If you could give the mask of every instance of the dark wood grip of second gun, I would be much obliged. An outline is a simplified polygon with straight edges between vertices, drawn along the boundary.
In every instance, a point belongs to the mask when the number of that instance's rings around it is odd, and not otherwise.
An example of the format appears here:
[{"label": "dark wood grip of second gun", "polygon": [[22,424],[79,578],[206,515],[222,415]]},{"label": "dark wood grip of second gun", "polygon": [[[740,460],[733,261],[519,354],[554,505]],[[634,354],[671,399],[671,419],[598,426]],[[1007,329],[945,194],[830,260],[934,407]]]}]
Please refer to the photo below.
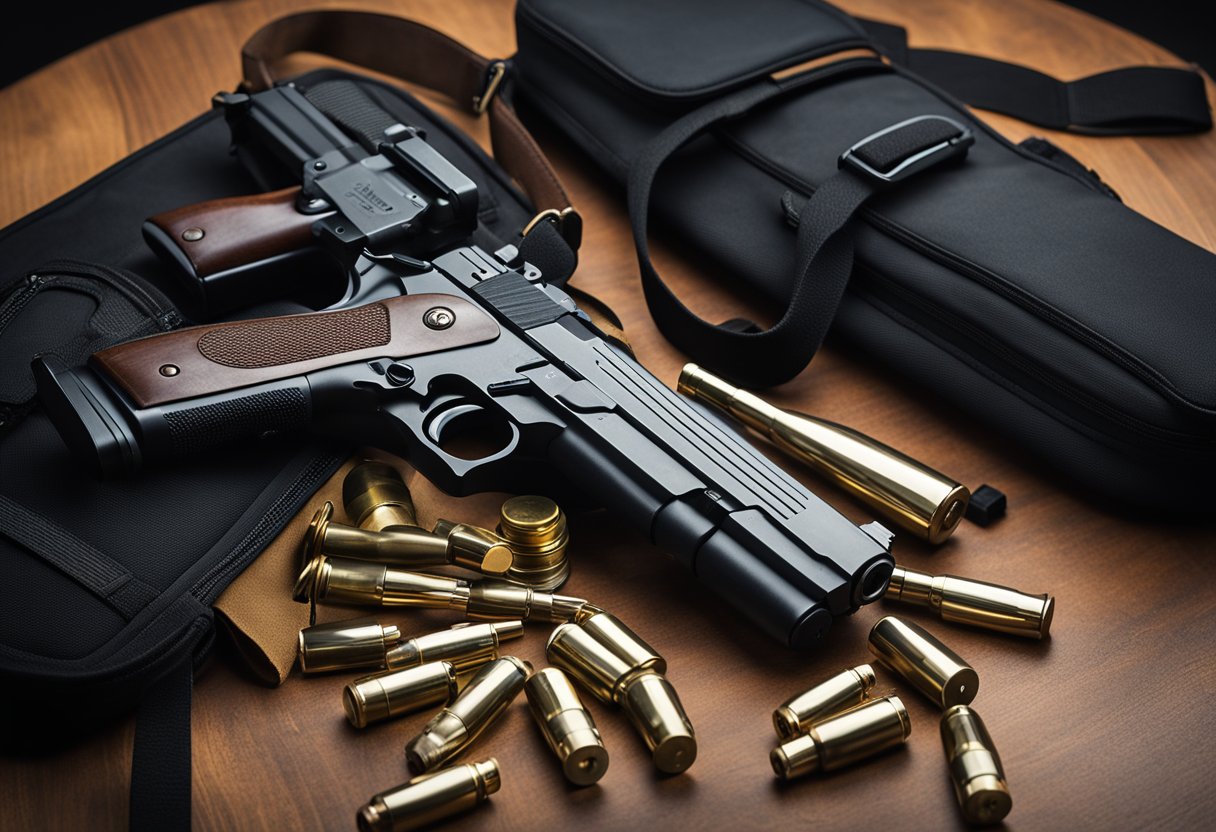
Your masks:
[{"label": "dark wood grip of second gun", "polygon": [[175,246],[191,264],[197,277],[204,278],[246,264],[260,261],[306,247],[312,243],[311,225],[324,214],[304,214],[297,210],[298,185],[282,190],[248,196],[223,198],[181,207],[152,217],[148,221],[164,234],[166,244]]}]

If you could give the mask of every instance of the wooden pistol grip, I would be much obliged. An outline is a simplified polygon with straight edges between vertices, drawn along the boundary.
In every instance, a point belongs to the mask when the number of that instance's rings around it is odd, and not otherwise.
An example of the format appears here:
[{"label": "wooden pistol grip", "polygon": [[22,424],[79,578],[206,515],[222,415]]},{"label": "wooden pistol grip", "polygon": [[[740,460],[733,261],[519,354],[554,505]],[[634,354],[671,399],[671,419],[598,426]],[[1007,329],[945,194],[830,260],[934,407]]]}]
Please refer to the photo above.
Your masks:
[{"label": "wooden pistol grip", "polygon": [[[422,294],[394,298],[349,309],[200,326],[157,335],[115,346],[92,355],[91,362],[143,408],[300,375],[336,365],[379,358],[404,358],[495,340],[500,327],[486,312],[465,299],[445,294]],[[429,310],[446,309],[452,323],[437,330],[424,321]]]},{"label": "wooden pistol grip", "polygon": [[160,232],[152,245],[168,249],[167,254],[200,279],[241,266],[307,247],[313,242],[311,227],[315,221],[326,214],[304,214],[296,209],[301,188],[297,186],[273,192],[248,196],[223,198],[181,207],[152,217],[145,223]]}]

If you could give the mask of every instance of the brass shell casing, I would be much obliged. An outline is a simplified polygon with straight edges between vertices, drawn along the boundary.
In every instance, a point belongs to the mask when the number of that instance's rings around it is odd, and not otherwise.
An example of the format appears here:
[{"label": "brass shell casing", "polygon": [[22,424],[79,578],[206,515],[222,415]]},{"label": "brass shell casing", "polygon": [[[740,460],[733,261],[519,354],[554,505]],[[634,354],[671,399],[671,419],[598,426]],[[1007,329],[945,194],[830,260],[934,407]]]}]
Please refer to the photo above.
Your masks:
[{"label": "brass shell casing", "polygon": [[871,702],[814,724],[807,733],[796,737],[774,749],[769,757],[776,776],[785,781],[809,774],[834,770],[853,764],[887,749],[902,745],[910,734],[910,720],[905,706],[897,696],[888,696]]},{"label": "brass shell casing", "polygon": [[328,501],[314,516],[306,533],[302,553],[303,572],[300,581],[304,580],[309,564],[315,562],[318,555],[334,556],[390,565],[399,568],[412,568],[450,564],[496,577],[505,574],[514,562],[510,547],[495,535],[473,527],[461,525],[450,528],[446,534],[438,534],[415,527],[400,526],[376,531],[339,524],[332,521],[333,507]]},{"label": "brass shell casing", "polygon": [[366,676],[348,683],[343,692],[343,705],[347,718],[354,727],[359,728],[419,710],[427,706],[449,702],[458,694],[457,672],[450,662],[438,661],[407,669]]},{"label": "brass shell casing", "polygon": [[975,711],[964,705],[957,705],[947,710],[942,718],[940,729],[944,748],[955,792],[965,820],[971,824],[998,824],[1011,810],[1012,802],[999,756],[983,722]]},{"label": "brass shell casing", "polygon": [[415,667],[428,662],[446,661],[452,664],[458,672],[468,671],[498,658],[498,652],[502,641],[522,637],[524,630],[522,621],[504,621],[484,624],[458,624],[451,628],[404,640],[388,651],[385,657],[385,666],[392,670]]},{"label": "brass shell casing", "polygon": [[965,661],[918,625],[888,615],[876,622],[869,635],[869,649],[880,661],[905,678],[908,682],[943,709],[959,704],[968,704],[974,699],[979,687],[979,675]]},{"label": "brass shell casing", "polygon": [[471,809],[483,802],[500,789],[500,771],[495,757],[484,761],[450,768],[430,774],[414,777],[410,782],[375,795],[357,812],[356,821],[361,832],[406,832],[428,826],[439,820]]},{"label": "brass shell casing", "polygon": [[592,717],[583,705],[568,677],[558,668],[548,667],[535,673],[524,683],[531,713],[550,747],[561,763],[564,776],[574,785],[585,786],[597,782],[608,769],[609,757]]},{"label": "brass shell casing", "polygon": [[622,685],[620,703],[630,720],[641,735],[652,755],[652,760],[657,769],[668,774],[680,774],[692,765],[697,755],[697,746],[693,727],[674,689],[666,677],[650,670],[646,670],[629,677]]},{"label": "brass shell casing", "polygon": [[388,529],[418,527],[415,508],[408,488],[396,469],[385,463],[372,460],[367,460],[353,467],[343,480],[343,502],[346,514],[361,529],[380,531]]},{"label": "brass shell casing", "polygon": [[650,749],[655,766],[666,773],[678,773],[688,768],[696,758],[696,744],[694,730],[677,695],[667,679],[652,669],[635,667],[580,625],[569,623],[555,629],[547,645],[547,657],[552,664],[563,669],[601,701],[618,704],[624,709]]},{"label": "brass shell casing", "polygon": [[508,655],[491,662],[481,668],[451,704],[441,710],[404,749],[409,770],[416,774],[432,771],[454,758],[466,748],[494,721],[502,714],[522,689],[531,669],[529,663]]},{"label": "brass shell casing", "polygon": [[466,617],[476,620],[519,619],[527,621],[568,622],[586,602],[584,599],[538,591],[530,587],[503,581],[477,580],[470,583],[466,589],[461,590]]},{"label": "brass shell casing", "polygon": [[773,722],[776,732],[783,741],[811,730],[812,724],[836,714],[864,704],[876,681],[873,668],[868,664],[863,664],[837,674],[804,692],[793,697],[774,711]]},{"label": "brass shell casing", "polygon": [[937,576],[896,565],[883,600],[900,601],[931,608],[945,621],[970,625],[1009,634],[1038,639],[1048,637],[1054,611],[1054,599],[1050,594],[1033,595],[995,584],[948,575]]},{"label": "brass shell casing", "polygon": [[626,662],[633,669],[652,669],[659,673],[666,673],[667,667],[666,660],[652,647],[615,616],[591,604],[584,604],[574,616],[574,622]]},{"label": "brass shell casing", "polygon": [[568,579],[570,568],[566,553],[569,540],[566,518],[557,504],[548,498],[531,495],[522,495],[506,500],[501,507],[497,533],[509,543],[515,555],[515,562],[505,577],[550,592],[562,585]]},{"label": "brass shell casing", "polygon": [[400,606],[434,608],[463,608],[469,582],[444,576],[406,571],[383,565],[357,560],[320,555],[311,563],[312,581],[301,600],[314,600],[318,603],[343,604],[370,606]]},{"label": "brass shell casing", "polygon": [[759,397],[729,384],[695,364],[686,364],[678,380],[678,391],[731,415],[757,435],[818,471],[895,523],[930,543],[941,544],[954,532],[964,514],[971,495],[966,487],[900,452],[847,427],[793,411],[780,409]]},{"label": "brass shell casing", "polygon": [[369,616],[312,626],[299,630],[299,663],[301,671],[307,674],[343,670],[385,667],[387,653],[401,636],[396,624],[383,625],[374,617]]}]

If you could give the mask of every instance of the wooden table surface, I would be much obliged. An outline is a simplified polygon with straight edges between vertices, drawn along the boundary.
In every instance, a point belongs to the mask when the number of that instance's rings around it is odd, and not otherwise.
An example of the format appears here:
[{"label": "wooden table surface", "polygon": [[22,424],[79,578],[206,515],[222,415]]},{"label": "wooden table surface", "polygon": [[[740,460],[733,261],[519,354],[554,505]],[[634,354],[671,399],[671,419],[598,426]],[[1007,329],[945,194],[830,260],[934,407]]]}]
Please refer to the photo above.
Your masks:
[{"label": "wooden table surface", "polygon": [[[1199,828],[1215,809],[1216,590],[1210,567],[1216,544],[1212,526],[1129,521],[1086,502],[999,438],[918,395],[915,388],[828,345],[803,376],[774,393],[779,402],[862,429],[971,485],[990,482],[1009,494],[1009,516],[988,530],[967,524],[938,551],[898,537],[896,559],[918,569],[971,576],[1057,596],[1053,638],[1033,643],[943,624],[911,608],[878,603],[839,623],[822,652],[797,656],[771,643],[650,546],[597,514],[572,519],[574,574],[564,590],[609,606],[668,657],[670,675],[696,727],[700,757],[687,774],[657,777],[640,742],[620,713],[592,705],[613,760],[598,787],[567,789],[520,701],[466,758],[498,757],[504,774],[501,793],[450,828],[511,829],[623,828],[939,829],[962,826],[943,761],[935,708],[880,669],[880,687],[898,688],[911,712],[913,732],[905,749],[831,776],[778,785],[769,770],[770,713],[784,698],[833,672],[867,660],[866,633],[877,617],[896,611],[936,632],[979,671],[983,687],[975,701],[1000,749],[1013,797],[1011,829]],[[245,0],[191,8],[108,38],[0,91],[0,225],[15,220],[203,110],[214,92],[239,82],[238,45],[261,24],[296,7],[286,0]],[[197,682],[194,704],[194,820],[196,829],[351,828],[355,809],[372,794],[406,779],[401,745],[427,720],[423,713],[358,734],[342,720],[338,692],[348,677],[293,679],[278,690],[257,686],[224,650]],[[1135,36],[1065,7],[1037,0],[992,2],[841,0],[847,11],[908,25],[914,45],[964,48],[1072,77],[1131,63],[1176,63],[1172,57]],[[1043,133],[1099,171],[1130,206],[1209,250],[1216,245],[1216,134],[1179,138],[1090,138],[1056,134],[994,115],[992,122],[1014,140]],[[104,730],[70,751],[33,759],[0,760],[0,829],[125,827],[132,722]],[[622,317],[641,358],[660,378],[673,383],[684,358],[658,335],[643,304],[619,195],[553,136],[543,135],[588,225],[577,283],[608,301]],[[513,52],[512,3],[502,0],[352,1],[328,5],[397,11],[446,31],[485,55]],[[712,288],[660,243],[659,264],[699,311],[719,320],[738,310],[737,300]],[[869,519],[865,511],[796,468],[794,472],[856,521]],[[543,665],[544,629],[518,642],[518,655]],[[484,141],[484,124],[460,121]]]}]

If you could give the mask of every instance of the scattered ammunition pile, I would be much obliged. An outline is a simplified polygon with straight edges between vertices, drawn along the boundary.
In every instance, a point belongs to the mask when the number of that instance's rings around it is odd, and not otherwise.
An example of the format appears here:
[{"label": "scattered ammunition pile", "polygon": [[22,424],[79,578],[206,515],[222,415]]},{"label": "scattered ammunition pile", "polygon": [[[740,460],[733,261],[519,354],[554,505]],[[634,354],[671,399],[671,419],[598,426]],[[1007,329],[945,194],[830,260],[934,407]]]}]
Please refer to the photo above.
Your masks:
[{"label": "scattered ammunition pile", "polygon": [[[407,487],[392,467],[369,461],[354,468],[343,483],[344,505],[357,527],[335,523],[329,502],[314,517],[305,537],[301,571],[292,595],[311,606],[311,625],[299,632],[299,664],[303,673],[374,670],[344,686],[342,705],[348,721],[358,729],[435,706],[441,709],[404,748],[406,764],[413,777],[409,782],[373,796],[356,814],[361,830],[412,830],[480,804],[500,788],[501,776],[496,758],[463,765],[453,763],[525,690],[530,711],[569,782],[582,787],[598,782],[608,768],[609,757],[590,713],[583,706],[571,678],[601,701],[621,707],[642,736],[659,771],[674,774],[686,770],[697,757],[693,729],[666,674],[666,660],[615,616],[579,598],[551,593],[568,578],[566,521],[557,505],[543,497],[516,497],[503,504],[498,531],[440,520],[429,533],[419,527]],[[399,627],[370,616],[316,625],[318,602],[369,606],[449,608],[486,623],[459,623],[447,629],[403,640]],[[558,623],[547,644],[548,667],[534,672],[529,662],[499,652],[504,642],[524,635],[525,621]],[[457,566],[504,579],[462,579],[411,570],[428,565]]]},{"label": "scattered ammunition pile", "polygon": [[[940,728],[948,769],[964,820],[982,825],[1000,823],[1013,805],[999,757],[982,719],[969,705],[978,693],[979,675],[963,659],[918,625],[889,615],[878,621],[870,631],[868,646],[875,658],[943,710]],[[872,667],[865,663],[838,674],[787,701],[773,713],[773,724],[782,743],[769,754],[774,773],[784,780],[843,767],[904,744],[912,730],[908,713],[899,696],[870,697],[877,681]],[[937,577],[897,566],[884,599],[917,604],[935,609],[942,619],[1029,638],[1047,637],[1055,604],[1049,595],[1030,595],[992,584],[950,576]]]}]

